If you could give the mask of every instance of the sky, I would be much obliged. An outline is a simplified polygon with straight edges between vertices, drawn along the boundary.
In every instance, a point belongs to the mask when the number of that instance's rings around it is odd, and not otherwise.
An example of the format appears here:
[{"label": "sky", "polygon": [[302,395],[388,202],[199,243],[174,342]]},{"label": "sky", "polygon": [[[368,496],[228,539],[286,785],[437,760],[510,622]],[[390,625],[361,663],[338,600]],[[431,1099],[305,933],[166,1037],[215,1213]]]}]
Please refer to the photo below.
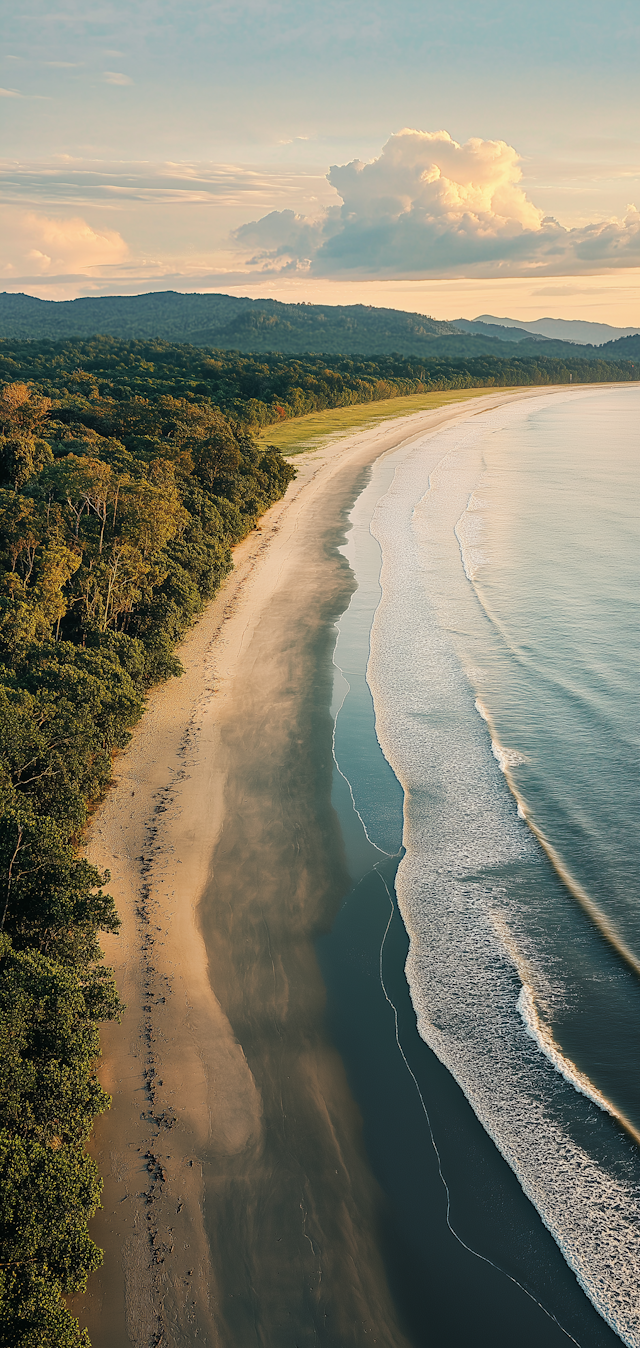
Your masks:
[{"label": "sky", "polygon": [[490,313],[528,320],[549,314],[629,325],[640,323],[640,7],[636,0],[536,0],[323,0],[58,0],[0,0],[5,38],[0,67],[0,287],[53,299],[165,289],[211,291],[317,302],[386,304],[448,318]]}]

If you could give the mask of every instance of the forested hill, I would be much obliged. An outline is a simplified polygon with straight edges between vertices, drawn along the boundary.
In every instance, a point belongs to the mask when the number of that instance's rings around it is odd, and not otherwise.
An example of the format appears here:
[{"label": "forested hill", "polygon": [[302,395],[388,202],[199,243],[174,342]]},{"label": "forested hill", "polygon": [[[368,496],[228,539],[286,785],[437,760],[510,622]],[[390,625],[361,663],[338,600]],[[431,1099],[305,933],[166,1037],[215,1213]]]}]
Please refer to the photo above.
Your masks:
[{"label": "forested hill", "polygon": [[48,301],[21,294],[0,293],[0,337],[40,339],[107,334],[126,339],[162,338],[167,341],[245,351],[279,351],[287,353],[421,353],[438,337],[456,332],[452,325],[417,314],[361,305],[341,306],[282,303],[274,300],[255,300],[219,294],[182,294],[170,291],[143,295],[88,298],[65,301]]},{"label": "forested hill", "polygon": [[[282,303],[274,300],[211,294],[182,294],[172,291],[142,295],[87,298],[65,301],[48,301],[21,294],[0,293],[0,338],[7,340],[35,340],[108,335],[121,339],[160,340],[249,353],[264,353],[378,356],[393,354],[448,361],[504,356],[509,343],[518,345],[518,357],[537,357],[542,346],[547,357],[570,357],[576,350],[574,343],[534,336],[519,328],[500,329],[495,325],[462,322],[465,330],[420,314],[361,305],[342,306]],[[638,355],[621,354],[615,341],[602,347],[579,346],[582,359],[637,359],[640,354],[640,339],[629,338],[637,342]]]}]

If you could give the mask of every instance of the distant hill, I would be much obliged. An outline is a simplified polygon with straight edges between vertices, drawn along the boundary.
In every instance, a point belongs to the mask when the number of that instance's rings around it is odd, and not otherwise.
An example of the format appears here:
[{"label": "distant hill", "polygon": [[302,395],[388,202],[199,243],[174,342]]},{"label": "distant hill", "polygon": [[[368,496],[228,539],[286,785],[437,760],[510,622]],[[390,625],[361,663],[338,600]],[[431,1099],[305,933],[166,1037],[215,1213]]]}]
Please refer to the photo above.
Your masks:
[{"label": "distant hill", "polygon": [[[546,318],[529,322],[483,314],[476,319],[472,330],[501,327],[508,330],[515,328],[543,337],[574,343],[600,345],[640,333],[640,326],[621,328],[602,323],[583,320],[569,320]],[[455,326],[460,326],[459,320]]]},{"label": "distant hill", "polygon": [[[459,320],[456,324],[436,320],[418,313],[360,305],[342,306],[282,303],[271,299],[256,300],[220,294],[185,294],[169,291],[132,296],[95,297],[63,301],[44,300],[23,294],[0,293],[0,340],[53,340],[110,336],[122,340],[154,340],[254,354],[374,357],[391,355],[415,357],[428,362],[459,362],[488,357],[506,360],[516,343],[518,358],[566,358],[575,353],[575,344],[531,333],[525,325],[504,326],[503,321]],[[580,355],[585,359],[635,359],[635,348],[626,348],[624,357],[610,341],[604,346],[582,346]]]},{"label": "distant hill", "polygon": [[292,354],[313,352],[332,354],[426,353],[436,338],[456,334],[453,325],[420,314],[361,305],[345,306],[294,304],[216,294],[184,294],[171,291],[141,295],[75,299],[71,301],[48,301],[21,294],[0,293],[0,337],[12,339],[85,337],[101,334],[126,339],[161,338],[166,341],[244,351],[279,351]]},{"label": "distant hill", "polygon": [[533,340],[543,343],[547,341],[547,337],[540,335],[535,336],[521,325],[517,326],[508,326],[499,321],[490,322],[479,319],[472,320],[456,319],[453,324],[457,330],[470,334],[485,336],[504,342],[518,343],[524,340],[531,342],[533,336]]}]

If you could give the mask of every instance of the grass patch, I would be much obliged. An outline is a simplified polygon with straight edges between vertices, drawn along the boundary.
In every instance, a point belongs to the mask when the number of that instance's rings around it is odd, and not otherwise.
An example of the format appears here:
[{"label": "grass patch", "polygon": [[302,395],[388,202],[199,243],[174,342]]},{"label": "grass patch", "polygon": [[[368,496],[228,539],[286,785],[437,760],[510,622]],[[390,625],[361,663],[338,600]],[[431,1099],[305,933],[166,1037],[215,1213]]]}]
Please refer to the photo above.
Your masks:
[{"label": "grass patch", "polygon": [[382,420],[411,414],[495,392],[493,388],[482,387],[475,389],[459,389],[412,395],[371,403],[355,405],[313,413],[297,418],[288,419],[278,424],[265,427],[260,433],[260,439],[273,445],[285,455],[295,455],[320,446],[327,438],[369,428]]}]

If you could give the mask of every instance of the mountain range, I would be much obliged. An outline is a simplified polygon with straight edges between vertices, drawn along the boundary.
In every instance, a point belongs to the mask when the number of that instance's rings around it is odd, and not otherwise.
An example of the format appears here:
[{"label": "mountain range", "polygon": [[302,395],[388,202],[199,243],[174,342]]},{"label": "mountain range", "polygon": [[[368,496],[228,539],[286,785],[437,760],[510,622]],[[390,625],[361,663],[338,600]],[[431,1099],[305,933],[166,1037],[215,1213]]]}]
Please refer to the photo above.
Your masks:
[{"label": "mountain range", "polygon": [[[94,297],[52,302],[24,294],[0,293],[0,340],[52,340],[103,335],[126,339],[159,339],[240,352],[367,356],[393,354],[456,362],[483,356],[504,358],[517,352],[518,358],[579,356],[584,359],[640,360],[640,329],[608,329],[606,325],[547,319],[531,324],[484,315],[475,320],[440,321],[419,313],[362,305],[339,306],[295,303],[218,294],[186,294],[170,291],[131,296]],[[585,329],[623,334],[600,345],[584,342]],[[542,329],[546,324],[568,330],[564,340]]]},{"label": "mountain range", "polygon": [[[633,327],[615,327],[605,323],[583,320],[567,320],[548,317],[529,322],[483,314],[478,317],[475,322],[497,327],[510,328],[516,327],[529,333],[547,338],[575,342],[573,343],[600,345],[625,337],[640,334],[640,325]],[[455,325],[460,325],[457,319]]]}]

